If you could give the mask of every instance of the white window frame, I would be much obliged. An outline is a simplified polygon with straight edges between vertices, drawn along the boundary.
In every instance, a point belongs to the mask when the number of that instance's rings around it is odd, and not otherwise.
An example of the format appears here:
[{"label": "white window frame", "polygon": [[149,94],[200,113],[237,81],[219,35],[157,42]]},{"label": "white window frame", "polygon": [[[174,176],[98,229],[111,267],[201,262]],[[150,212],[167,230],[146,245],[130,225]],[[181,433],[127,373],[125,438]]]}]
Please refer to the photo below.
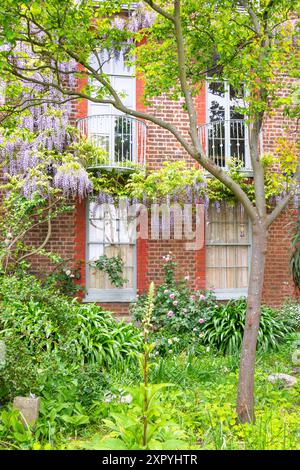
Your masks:
[{"label": "white window frame", "polygon": [[[221,246],[227,247],[228,246],[248,246],[248,286],[249,284],[250,275],[252,252],[252,227],[250,218],[248,218],[248,226],[249,240],[247,244],[243,244],[233,243],[232,244],[226,243],[208,243],[208,216],[207,214],[206,221],[206,230],[205,243],[206,251],[205,249],[206,257],[206,264],[207,262],[207,247]],[[248,293],[248,288],[234,288],[230,289],[213,289],[216,296],[217,300],[225,300],[238,299],[243,297],[247,297]],[[207,285],[207,289],[211,288]]]},{"label": "white window frame", "polygon": [[[132,301],[136,298],[137,292],[137,242],[131,244],[134,245],[133,254],[133,269],[133,288],[116,288],[106,289],[90,288],[89,285],[90,274],[89,253],[89,248],[91,244],[97,245],[106,244],[103,242],[90,242],[89,226],[90,216],[90,205],[91,201],[88,199],[86,206],[86,278],[86,294],[84,302],[108,302],[106,303],[115,302],[119,303],[125,302],[127,303]],[[128,245],[128,243],[120,243],[117,245]]]},{"label": "white window frame", "polygon": [[[88,100],[88,107],[87,116],[90,117],[101,115],[107,120],[107,124],[104,125],[102,133],[95,132],[90,124],[88,127],[88,136],[93,142],[93,134],[108,138],[109,153],[108,158],[110,164],[117,164],[118,162],[115,157],[115,120],[117,116],[126,116],[125,114],[117,109],[111,104],[99,103],[94,103]],[[134,110],[136,109],[136,78],[134,74],[134,68],[132,68],[127,72],[122,73],[117,69],[116,71],[116,61],[112,59],[107,62],[109,69],[107,74],[113,87],[116,88],[117,79],[124,78],[130,79],[131,84],[130,88],[132,92],[127,96],[131,96],[131,103],[128,107]],[[133,120],[132,123],[132,152],[131,161],[136,164],[138,160],[137,135],[136,128],[137,122]],[[101,126],[101,122],[95,120],[96,127]],[[99,112],[96,111],[98,107]]]},{"label": "white window frame", "polygon": [[[205,90],[206,98],[205,96],[206,108],[206,121],[209,125],[210,121],[209,94],[209,84],[217,82],[224,84],[224,91],[225,113],[224,117],[225,125],[225,150],[224,148],[225,156],[225,165],[224,169],[228,169],[227,163],[230,159],[231,155],[230,154],[230,86],[228,80],[222,80],[207,78],[205,85]],[[245,122],[245,170],[251,172],[252,172],[252,168],[250,154],[248,128]],[[205,140],[208,148],[208,127],[206,127],[206,131]]]}]

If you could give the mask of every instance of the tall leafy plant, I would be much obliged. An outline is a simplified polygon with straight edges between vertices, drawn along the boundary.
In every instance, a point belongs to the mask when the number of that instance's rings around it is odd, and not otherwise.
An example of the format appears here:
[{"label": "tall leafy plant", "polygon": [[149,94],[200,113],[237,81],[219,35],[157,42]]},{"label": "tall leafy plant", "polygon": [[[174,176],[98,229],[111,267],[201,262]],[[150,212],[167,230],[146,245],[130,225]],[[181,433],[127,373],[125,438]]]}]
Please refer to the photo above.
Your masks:
[{"label": "tall leafy plant", "polygon": [[143,353],[141,353],[141,365],[143,381],[139,386],[131,387],[129,390],[132,402],[118,412],[110,412],[110,419],[104,419],[103,422],[109,432],[103,439],[98,435],[90,442],[81,443],[84,448],[93,449],[177,449],[186,447],[186,434],[179,428],[177,424],[169,420],[162,403],[162,391],[174,384],[149,384],[149,369],[151,365],[149,362],[149,355],[153,349],[154,345],[149,342],[149,336],[154,299],[154,284],[151,283],[149,289],[147,300],[145,304],[143,323]]}]

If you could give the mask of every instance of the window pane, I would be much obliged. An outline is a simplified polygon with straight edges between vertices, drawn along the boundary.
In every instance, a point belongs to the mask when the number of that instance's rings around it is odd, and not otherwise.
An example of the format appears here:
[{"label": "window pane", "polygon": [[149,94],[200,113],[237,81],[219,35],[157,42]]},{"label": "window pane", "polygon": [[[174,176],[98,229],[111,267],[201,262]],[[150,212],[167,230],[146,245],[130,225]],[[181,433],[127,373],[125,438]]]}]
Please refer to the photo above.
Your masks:
[{"label": "window pane", "polygon": [[103,242],[104,232],[104,227],[103,220],[98,220],[94,219],[96,220],[90,220],[89,227],[89,241],[92,242],[96,242],[101,243]]},{"label": "window pane", "polygon": [[131,119],[121,116],[115,120],[115,161],[123,161],[127,160],[129,161],[133,161],[133,122]]},{"label": "window pane", "polygon": [[209,208],[206,238],[207,247],[206,254],[206,261],[207,283],[208,288],[212,287],[218,289],[231,289],[242,288],[246,289],[248,284],[249,254],[250,241],[249,236],[249,224],[245,213],[241,206],[235,206],[223,205],[219,212],[213,207]]},{"label": "window pane", "polygon": [[208,84],[208,98],[209,120],[211,122],[219,121],[225,119],[225,86],[223,82],[213,82]]},{"label": "window pane", "polygon": [[[113,204],[101,206],[91,203],[89,213],[90,218],[88,239],[89,245],[89,261],[98,259],[101,255],[105,255],[110,258],[120,255],[124,263],[124,270],[123,275],[127,282],[122,288],[134,288],[135,284],[135,245],[130,241],[128,226],[128,221],[123,211],[121,214]],[[95,289],[117,289],[111,283],[107,274],[103,273],[96,269],[89,267],[89,287]]]}]

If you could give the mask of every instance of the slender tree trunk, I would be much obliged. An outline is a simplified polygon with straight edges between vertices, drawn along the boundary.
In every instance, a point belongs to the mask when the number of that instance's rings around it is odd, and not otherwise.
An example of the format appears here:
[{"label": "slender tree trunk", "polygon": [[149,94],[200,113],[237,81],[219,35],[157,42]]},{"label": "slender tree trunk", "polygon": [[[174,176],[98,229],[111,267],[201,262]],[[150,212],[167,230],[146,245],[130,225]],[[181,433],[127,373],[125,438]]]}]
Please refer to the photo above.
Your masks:
[{"label": "slender tree trunk", "polygon": [[253,236],[252,245],[253,249],[252,254],[251,269],[248,294],[246,320],[242,345],[240,364],[238,392],[237,407],[238,420],[243,423],[248,422],[252,422],[255,420],[254,409],[254,376],[256,357],[256,350],[258,333],[261,313],[261,306],[266,254],[267,246],[267,229],[261,220],[253,224],[252,232]]}]

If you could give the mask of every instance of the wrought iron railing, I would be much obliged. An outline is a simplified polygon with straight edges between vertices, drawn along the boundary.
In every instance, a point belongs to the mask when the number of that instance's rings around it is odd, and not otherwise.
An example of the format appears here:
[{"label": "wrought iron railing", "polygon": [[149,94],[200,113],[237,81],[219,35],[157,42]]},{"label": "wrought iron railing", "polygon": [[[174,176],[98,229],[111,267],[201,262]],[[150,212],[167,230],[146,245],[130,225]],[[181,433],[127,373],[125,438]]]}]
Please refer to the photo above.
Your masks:
[{"label": "wrought iron railing", "polygon": [[251,170],[250,152],[249,147],[247,127],[244,120],[223,120],[207,123],[198,127],[198,135],[203,148],[208,158],[212,159],[218,166],[226,168],[230,159],[235,159],[241,162],[244,169]]},{"label": "wrought iron railing", "polygon": [[79,119],[77,124],[80,134],[85,136],[96,146],[104,150],[104,160],[95,158],[93,162],[88,166],[91,168],[97,168],[105,166],[109,167],[126,168],[130,168],[134,163],[145,167],[146,161],[147,127],[145,122],[128,115],[120,114],[104,114],[102,115],[94,115]]}]

